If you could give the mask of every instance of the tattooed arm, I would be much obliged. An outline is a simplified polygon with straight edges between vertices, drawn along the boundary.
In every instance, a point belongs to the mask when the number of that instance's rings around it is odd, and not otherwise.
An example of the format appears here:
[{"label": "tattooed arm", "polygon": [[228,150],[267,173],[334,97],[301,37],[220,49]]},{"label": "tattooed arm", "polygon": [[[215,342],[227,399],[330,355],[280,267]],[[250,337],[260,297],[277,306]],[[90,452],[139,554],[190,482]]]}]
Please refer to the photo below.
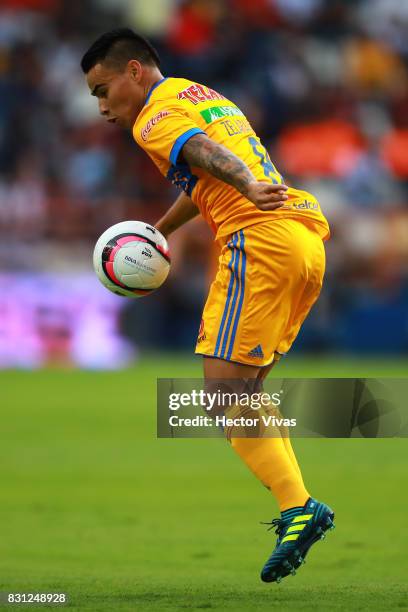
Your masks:
[{"label": "tattooed arm", "polygon": [[198,134],[190,138],[183,146],[182,155],[190,166],[197,166],[205,170],[218,179],[232,186],[262,210],[273,210],[282,206],[288,198],[284,193],[288,187],[281,184],[274,184],[258,181],[244,162],[225,147],[216,143],[204,134]]}]

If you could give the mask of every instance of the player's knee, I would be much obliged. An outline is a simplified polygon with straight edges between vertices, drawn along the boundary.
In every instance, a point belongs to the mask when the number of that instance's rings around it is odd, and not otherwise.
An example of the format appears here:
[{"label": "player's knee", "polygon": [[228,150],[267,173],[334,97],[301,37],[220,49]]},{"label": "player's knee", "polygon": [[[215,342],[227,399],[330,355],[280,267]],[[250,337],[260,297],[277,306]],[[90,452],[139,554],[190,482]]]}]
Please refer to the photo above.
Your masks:
[{"label": "player's knee", "polygon": [[241,405],[243,397],[249,398],[261,389],[260,382],[257,378],[243,379],[245,378],[232,378],[230,379],[206,377],[204,386],[206,402],[206,410],[208,415],[213,418],[217,415],[230,413],[235,407]]}]

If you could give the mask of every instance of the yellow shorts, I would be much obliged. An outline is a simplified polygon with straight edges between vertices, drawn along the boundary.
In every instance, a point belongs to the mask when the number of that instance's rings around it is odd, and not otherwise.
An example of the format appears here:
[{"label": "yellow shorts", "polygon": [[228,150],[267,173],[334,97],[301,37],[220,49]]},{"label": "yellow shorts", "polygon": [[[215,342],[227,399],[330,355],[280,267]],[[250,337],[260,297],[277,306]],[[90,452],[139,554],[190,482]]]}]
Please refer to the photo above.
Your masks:
[{"label": "yellow shorts", "polygon": [[275,352],[286,353],[295,339],[303,322],[320,293],[325,267],[325,253],[322,239],[312,228],[299,221],[291,219],[277,219],[244,228],[233,234],[222,247],[217,275],[211,286],[203,314],[195,353],[249,365],[265,366],[273,362]]}]

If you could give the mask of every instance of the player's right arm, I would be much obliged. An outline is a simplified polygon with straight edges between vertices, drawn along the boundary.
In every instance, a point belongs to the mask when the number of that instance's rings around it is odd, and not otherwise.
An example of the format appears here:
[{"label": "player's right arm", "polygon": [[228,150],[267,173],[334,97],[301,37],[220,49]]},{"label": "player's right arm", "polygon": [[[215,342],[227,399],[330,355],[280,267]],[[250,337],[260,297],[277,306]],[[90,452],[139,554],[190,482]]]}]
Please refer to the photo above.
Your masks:
[{"label": "player's right arm", "polygon": [[201,168],[219,180],[233,186],[236,190],[262,210],[274,210],[284,205],[287,199],[285,192],[288,188],[283,184],[275,184],[264,181],[258,181],[246,164],[226,147],[209,138],[206,133],[202,130],[179,103],[171,105],[164,105],[161,101],[151,109],[148,115],[143,116],[134,126],[133,133],[136,142],[155,160],[157,165],[163,160],[169,161],[175,168],[179,162],[186,162],[190,168],[196,167]]},{"label": "player's right arm", "polygon": [[199,214],[199,210],[188,195],[184,193],[181,193],[174,203],[155,225],[156,228],[166,237],[171,233]]},{"label": "player's right arm", "polygon": [[266,182],[257,181],[253,174],[245,163],[227,148],[215,142],[206,135],[201,133],[193,136],[187,140],[182,149],[182,156],[190,166],[197,166],[205,170],[218,179],[232,186],[253,203],[261,210],[274,210],[284,205],[288,197],[284,194],[288,186],[281,184],[273,184]]}]

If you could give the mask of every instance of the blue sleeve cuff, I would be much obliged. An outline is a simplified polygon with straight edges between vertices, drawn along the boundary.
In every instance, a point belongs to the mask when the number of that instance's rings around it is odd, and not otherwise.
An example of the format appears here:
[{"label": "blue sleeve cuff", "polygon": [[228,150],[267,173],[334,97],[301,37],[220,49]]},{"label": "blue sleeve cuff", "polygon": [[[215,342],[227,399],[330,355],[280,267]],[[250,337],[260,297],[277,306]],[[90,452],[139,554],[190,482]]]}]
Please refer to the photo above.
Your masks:
[{"label": "blue sleeve cuff", "polygon": [[170,160],[173,165],[177,165],[177,160],[181,150],[185,143],[193,136],[200,133],[205,134],[205,132],[199,128],[191,128],[178,137],[174,143],[170,153]]}]

